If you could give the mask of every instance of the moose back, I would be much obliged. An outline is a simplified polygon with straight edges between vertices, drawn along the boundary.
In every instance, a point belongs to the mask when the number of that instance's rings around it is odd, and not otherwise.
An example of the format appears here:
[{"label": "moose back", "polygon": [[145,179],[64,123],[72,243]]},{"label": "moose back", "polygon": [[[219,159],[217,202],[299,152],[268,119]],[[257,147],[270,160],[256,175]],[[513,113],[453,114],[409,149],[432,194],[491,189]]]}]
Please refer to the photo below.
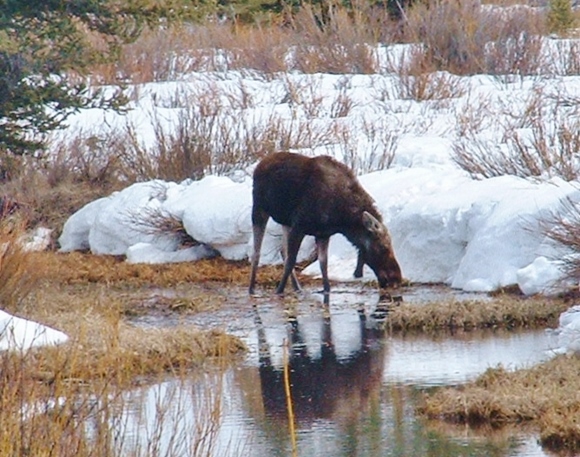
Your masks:
[{"label": "moose back", "polygon": [[381,289],[398,285],[402,279],[401,271],[393,251],[390,236],[371,197],[363,188],[352,171],[345,165],[328,156],[307,157],[300,154],[281,152],[268,155],[257,165],[253,177],[253,197],[252,218],[254,242],[249,292],[254,293],[261,248],[267,222],[270,216],[282,226],[284,237],[282,251],[284,258],[284,271],[276,292],[282,294],[290,277],[296,291],[301,288],[294,272],[297,256],[303,238],[307,235],[314,236],[321,270],[324,292],[328,293],[330,289],[327,271],[329,237],[340,232],[358,249],[358,261],[355,276],[361,276],[363,264],[368,264],[375,274]]}]

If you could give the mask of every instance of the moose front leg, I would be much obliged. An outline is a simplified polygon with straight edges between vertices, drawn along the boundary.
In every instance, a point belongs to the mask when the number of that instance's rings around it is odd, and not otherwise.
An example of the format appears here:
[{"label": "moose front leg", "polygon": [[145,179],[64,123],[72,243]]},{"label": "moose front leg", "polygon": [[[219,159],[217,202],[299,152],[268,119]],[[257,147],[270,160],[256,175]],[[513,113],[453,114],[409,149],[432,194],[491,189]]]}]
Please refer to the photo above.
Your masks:
[{"label": "moose front leg", "polygon": [[361,278],[363,275],[363,268],[365,263],[364,258],[364,257],[361,251],[359,249],[357,257],[357,262],[356,267],[354,271],[354,277],[357,278]]},{"label": "moose front leg", "polygon": [[283,227],[284,229],[283,251],[284,261],[284,270],[282,278],[275,293],[280,295],[283,294],[288,278],[291,277],[295,290],[300,290],[300,286],[295,274],[294,269],[296,262],[299,249],[304,236],[304,234],[292,229],[288,227]]}]

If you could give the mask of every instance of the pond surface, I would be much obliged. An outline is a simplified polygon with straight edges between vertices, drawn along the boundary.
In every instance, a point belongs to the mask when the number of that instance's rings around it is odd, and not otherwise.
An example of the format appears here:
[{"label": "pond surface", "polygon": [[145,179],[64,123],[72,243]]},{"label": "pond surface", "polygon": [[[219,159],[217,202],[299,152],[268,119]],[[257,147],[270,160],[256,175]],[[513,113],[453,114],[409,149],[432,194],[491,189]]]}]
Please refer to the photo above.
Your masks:
[{"label": "pond surface", "polygon": [[[249,299],[242,290],[229,292],[229,301],[221,310],[193,316],[190,320],[204,327],[218,327],[240,336],[249,347],[247,357],[238,365],[184,380],[173,379],[127,393],[115,422],[118,433],[123,439],[118,454],[165,455],[339,456],[545,456],[533,433],[521,429],[493,431],[428,422],[416,416],[415,407],[422,392],[440,386],[459,384],[474,378],[490,367],[501,365],[509,369],[529,366],[552,357],[551,341],[545,331],[516,332],[502,331],[464,332],[439,338],[394,335],[385,330],[384,316],[375,314],[376,299],[372,293],[354,288],[342,288],[333,292],[328,309],[323,306],[321,295],[309,294],[281,299],[270,295]],[[458,294],[447,289],[422,287],[405,291],[405,301],[416,301],[418,307],[425,299],[458,298],[475,298],[468,294]],[[169,318],[146,317],[139,320],[142,325],[172,325]],[[284,365],[287,359],[293,420],[289,420]]]}]

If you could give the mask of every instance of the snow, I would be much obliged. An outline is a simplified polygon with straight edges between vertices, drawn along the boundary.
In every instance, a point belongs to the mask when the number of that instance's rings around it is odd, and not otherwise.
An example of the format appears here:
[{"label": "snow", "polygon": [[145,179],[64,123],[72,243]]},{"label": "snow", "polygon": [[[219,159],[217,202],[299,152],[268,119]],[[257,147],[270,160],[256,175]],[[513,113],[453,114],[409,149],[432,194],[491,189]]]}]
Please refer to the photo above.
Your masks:
[{"label": "snow", "polygon": [[[0,309],[0,351],[17,351],[25,353],[32,348],[42,346],[51,346],[61,344],[68,340],[68,336],[60,331],[30,320],[14,316]],[[50,241],[51,229],[40,227],[23,237],[19,241],[25,251],[37,251],[46,249]]]},{"label": "snow", "polygon": [[552,350],[556,353],[580,354],[580,305],[575,305],[570,308],[559,316],[559,326],[556,330],[549,329],[545,331],[556,339],[556,347]]},{"label": "snow", "polygon": [[68,338],[64,333],[46,326],[21,318],[12,315],[0,310],[0,351],[12,350],[16,350],[24,352],[33,347],[56,345],[66,342]]},{"label": "snow", "polygon": [[[236,130],[239,142],[275,118],[291,138],[311,138],[311,142],[293,151],[312,155],[330,154],[356,168],[362,184],[373,197],[391,233],[394,249],[406,280],[423,283],[443,283],[460,290],[486,292],[517,284],[525,294],[556,293],[563,275],[558,264],[563,254],[546,238],[540,227],[542,220],[563,209],[560,203],[564,197],[579,203],[580,193],[575,183],[565,182],[548,168],[543,176],[532,179],[508,175],[476,180],[453,162],[454,145],[476,141],[493,150],[507,150],[512,133],[530,140],[531,110],[553,131],[556,121],[572,114],[571,108],[557,101],[556,93],[572,97],[580,91],[580,78],[571,76],[494,78],[483,74],[465,78],[438,72],[435,77],[452,79],[454,97],[419,101],[410,99],[396,74],[386,72],[373,75],[285,74],[262,77],[251,72],[201,72],[184,75],[180,80],[139,85],[132,89],[131,111],[125,116],[96,109],[82,110],[70,119],[70,127],[54,134],[57,141],[86,132],[102,137],[131,126],[145,151],[155,143],[154,126],[157,121],[169,135],[177,127],[180,117],[198,109],[211,94],[213,114],[228,128]],[[129,262],[157,263],[191,261],[217,253],[227,259],[246,260],[252,251],[251,194],[253,165],[244,164],[222,176],[210,175],[198,181],[166,182],[159,180],[134,184],[117,193],[88,204],[68,219],[59,238],[61,251],[90,249],[95,254],[126,255]],[[333,279],[351,282],[357,253],[339,234],[330,240],[329,275]],[[148,229],[146,222],[151,214],[166,215],[182,222],[185,231],[204,246],[182,249],[177,236]],[[269,222],[262,252],[261,264],[280,262],[281,228]],[[379,59],[405,58],[408,48],[397,45],[377,49]],[[377,171],[381,157],[393,152],[392,163],[388,169]],[[299,257],[307,259],[313,250],[313,240],[306,239]],[[332,130],[344,133],[339,137],[317,141],[318,135]],[[338,114],[337,102],[347,96],[349,108]],[[304,270],[304,274],[319,275],[316,262]],[[216,151],[220,150],[218,130],[212,138]],[[363,280],[373,279],[372,272],[366,267]]]}]

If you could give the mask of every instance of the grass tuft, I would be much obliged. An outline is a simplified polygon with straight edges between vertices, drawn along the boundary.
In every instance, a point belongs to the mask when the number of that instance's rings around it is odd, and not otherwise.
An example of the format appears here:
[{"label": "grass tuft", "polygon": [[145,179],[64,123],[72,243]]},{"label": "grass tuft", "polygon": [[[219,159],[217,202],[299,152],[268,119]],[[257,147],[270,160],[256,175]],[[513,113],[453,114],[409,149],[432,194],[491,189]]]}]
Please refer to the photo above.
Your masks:
[{"label": "grass tuft", "polygon": [[459,388],[444,388],[426,396],[418,411],[428,417],[476,425],[487,423],[493,426],[500,426],[510,423],[530,422],[540,428],[540,440],[543,445],[552,449],[566,449],[572,451],[580,449],[580,428],[577,422],[580,411],[580,388],[578,374],[580,370],[580,359],[576,357],[558,356],[552,360],[532,368],[512,372],[501,367],[489,369],[475,381]]},{"label": "grass tuft", "polygon": [[507,295],[490,300],[468,301],[451,301],[430,303],[422,305],[412,304],[402,304],[389,311],[388,326],[394,331],[421,331],[432,332],[444,330],[469,330],[485,328],[536,328],[543,327],[556,321],[559,314],[566,309],[567,305],[557,301],[535,298],[524,299]]}]

